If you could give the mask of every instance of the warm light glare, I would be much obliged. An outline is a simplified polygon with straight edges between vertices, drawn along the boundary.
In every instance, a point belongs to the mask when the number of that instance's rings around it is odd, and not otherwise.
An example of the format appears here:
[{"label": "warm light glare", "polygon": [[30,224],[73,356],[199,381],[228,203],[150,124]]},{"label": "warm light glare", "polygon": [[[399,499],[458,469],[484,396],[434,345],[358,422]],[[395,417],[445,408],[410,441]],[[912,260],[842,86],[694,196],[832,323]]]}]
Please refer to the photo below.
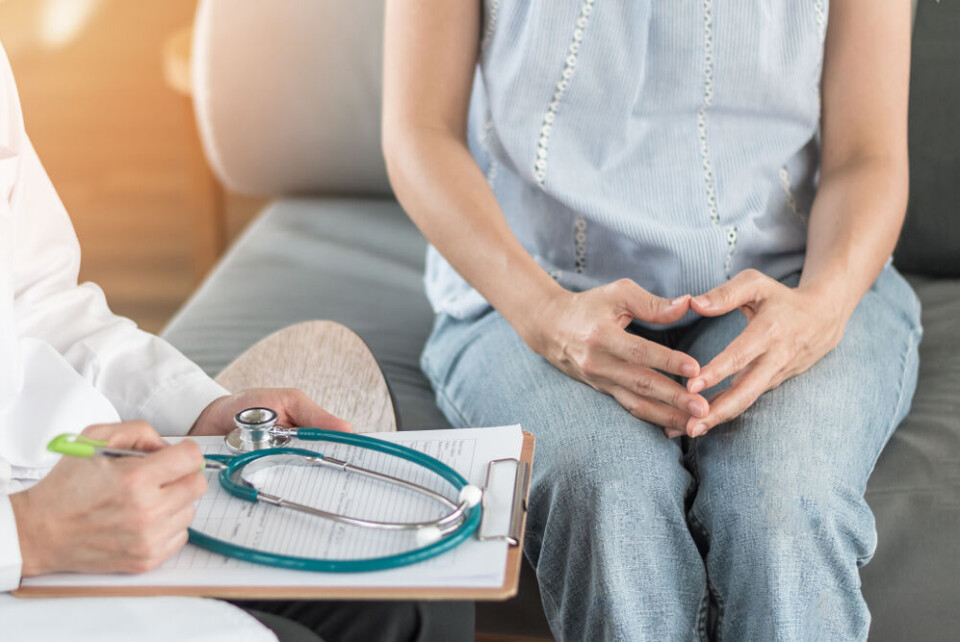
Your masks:
[{"label": "warm light glare", "polygon": [[104,0],[45,0],[40,18],[39,30],[40,42],[49,47],[60,47],[66,45],[77,36]]}]

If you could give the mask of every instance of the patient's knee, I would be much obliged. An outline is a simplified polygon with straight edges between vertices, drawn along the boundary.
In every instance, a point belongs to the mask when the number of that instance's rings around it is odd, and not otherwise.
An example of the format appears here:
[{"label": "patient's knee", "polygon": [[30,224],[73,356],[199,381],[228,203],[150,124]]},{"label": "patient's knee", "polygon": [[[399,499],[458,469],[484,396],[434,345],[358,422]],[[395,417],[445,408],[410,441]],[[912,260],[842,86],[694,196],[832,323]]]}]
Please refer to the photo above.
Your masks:
[{"label": "patient's knee", "polygon": [[559,436],[555,433],[538,441],[534,485],[531,491],[532,501],[546,503],[554,509],[569,512],[577,519],[589,516],[593,519],[606,519],[609,513],[649,514],[661,517],[666,514],[682,516],[684,497],[692,479],[682,465],[680,448],[649,426],[637,422],[628,431],[618,430],[582,432],[578,435],[572,431]]},{"label": "patient's knee", "polygon": [[786,557],[819,558],[840,566],[851,567],[868,559],[875,546],[873,515],[856,489],[836,482],[828,475],[809,474],[800,479],[784,477],[774,480],[758,479],[755,484],[748,483],[729,488],[719,497],[713,493],[709,521],[710,541],[725,548],[730,555],[741,554],[781,561]]}]

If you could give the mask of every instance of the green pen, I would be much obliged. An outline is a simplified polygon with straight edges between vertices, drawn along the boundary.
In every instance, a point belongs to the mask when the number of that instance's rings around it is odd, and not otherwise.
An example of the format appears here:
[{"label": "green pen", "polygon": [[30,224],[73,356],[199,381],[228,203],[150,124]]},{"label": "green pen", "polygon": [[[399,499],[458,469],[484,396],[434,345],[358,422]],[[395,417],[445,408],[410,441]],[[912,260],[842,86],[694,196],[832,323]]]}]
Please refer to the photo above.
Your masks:
[{"label": "green pen", "polygon": [[[64,433],[51,440],[47,446],[46,450],[68,456],[88,458],[98,455],[113,457],[123,457],[128,456],[143,457],[150,453],[139,451],[109,447],[105,441],[94,440],[81,435]],[[227,468],[227,464],[211,459],[205,459],[201,469],[220,470]]]}]

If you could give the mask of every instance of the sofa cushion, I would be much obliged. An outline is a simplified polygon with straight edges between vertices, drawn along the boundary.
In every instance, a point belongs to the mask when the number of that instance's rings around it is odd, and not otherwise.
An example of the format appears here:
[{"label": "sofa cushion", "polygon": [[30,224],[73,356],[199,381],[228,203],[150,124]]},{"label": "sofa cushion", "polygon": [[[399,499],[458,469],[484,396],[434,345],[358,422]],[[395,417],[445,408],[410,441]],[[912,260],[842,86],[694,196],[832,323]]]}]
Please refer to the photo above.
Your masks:
[{"label": "sofa cushion", "polygon": [[405,428],[447,427],[447,422],[435,406],[433,391],[419,369],[419,355],[432,326],[433,315],[425,296],[422,280],[426,242],[395,201],[379,199],[291,199],[274,202],[250,226],[163,332],[166,338],[213,376],[254,343],[275,331],[302,320],[327,319],[346,325],[364,339],[381,364],[396,401],[400,421]]},{"label": "sofa cushion", "polygon": [[287,0],[204,0],[197,5],[192,54],[192,89],[199,133],[211,168],[221,181],[232,191],[278,196],[305,193],[391,195],[380,147],[381,72],[384,1],[372,0],[351,2]]},{"label": "sofa cushion", "polygon": [[920,347],[919,381],[910,412],[883,451],[868,484],[866,497],[877,518],[878,548],[872,562],[861,570],[863,592],[873,616],[871,640],[955,640],[960,626],[956,592],[960,568],[960,446],[960,339],[956,331],[960,310],[960,280],[910,278],[921,300],[924,334]]},{"label": "sofa cushion", "polygon": [[960,102],[960,2],[950,1],[920,0],[917,9],[913,40],[909,114],[910,200],[903,232],[896,253],[897,265],[905,271],[933,275],[960,276],[960,124],[957,107]]}]

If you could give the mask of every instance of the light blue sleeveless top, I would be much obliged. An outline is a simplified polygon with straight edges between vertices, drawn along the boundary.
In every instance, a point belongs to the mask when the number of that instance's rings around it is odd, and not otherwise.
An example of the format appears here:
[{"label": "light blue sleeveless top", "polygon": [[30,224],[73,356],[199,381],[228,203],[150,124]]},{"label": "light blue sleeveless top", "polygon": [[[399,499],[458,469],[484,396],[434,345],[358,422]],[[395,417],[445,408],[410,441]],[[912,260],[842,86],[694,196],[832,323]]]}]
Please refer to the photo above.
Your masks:
[{"label": "light blue sleeveless top", "polygon": [[[828,0],[486,0],[480,58],[471,100],[468,137],[471,151],[486,177],[514,233],[538,263],[564,287],[578,292],[626,277],[664,298],[705,292],[751,266],[777,279],[802,267],[806,238],[806,221],[815,191],[819,158],[820,85]],[[427,256],[426,289],[434,310],[464,319],[480,315],[489,305],[431,246]]]}]

